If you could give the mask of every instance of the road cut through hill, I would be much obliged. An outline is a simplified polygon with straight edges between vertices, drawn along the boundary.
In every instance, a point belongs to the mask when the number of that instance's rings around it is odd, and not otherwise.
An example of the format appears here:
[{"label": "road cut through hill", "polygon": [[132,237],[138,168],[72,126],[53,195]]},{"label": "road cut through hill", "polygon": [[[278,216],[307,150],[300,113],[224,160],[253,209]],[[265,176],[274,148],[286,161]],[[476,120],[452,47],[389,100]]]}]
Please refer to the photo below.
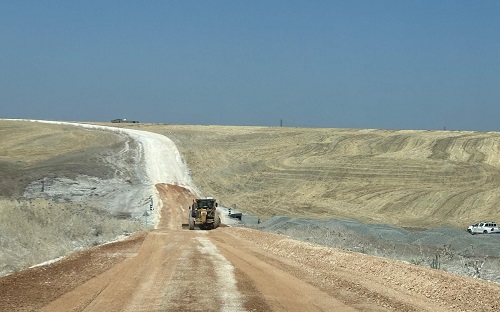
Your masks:
[{"label": "road cut through hill", "polygon": [[477,309],[484,311],[499,310],[500,286],[475,279],[459,277],[440,271],[296,241],[284,236],[242,228],[223,227],[209,231],[188,231],[181,226],[187,216],[187,209],[194,196],[188,190],[176,185],[158,184],[157,188],[163,201],[160,224],[156,230],[134,236],[127,241],[102,246],[72,256],[59,262],[17,273],[0,279],[0,310],[40,311],[471,311]]}]

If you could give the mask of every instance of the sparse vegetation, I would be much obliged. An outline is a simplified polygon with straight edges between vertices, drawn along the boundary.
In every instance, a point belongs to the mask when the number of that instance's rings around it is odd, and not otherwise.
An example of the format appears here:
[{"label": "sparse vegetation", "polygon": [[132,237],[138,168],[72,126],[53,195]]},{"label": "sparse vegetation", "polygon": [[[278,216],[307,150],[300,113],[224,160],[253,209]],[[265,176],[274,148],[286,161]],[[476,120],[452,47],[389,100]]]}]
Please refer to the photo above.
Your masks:
[{"label": "sparse vegetation", "polygon": [[[129,150],[138,150],[134,142],[127,143],[128,137],[107,131],[85,129],[73,126],[21,121],[12,121],[0,120],[0,147],[2,151],[0,158],[0,275],[15,271],[42,262],[64,256],[75,250],[104,243],[115,239],[123,234],[128,234],[144,228],[144,222],[134,221],[130,212],[103,208],[110,204],[115,197],[122,195],[114,191],[125,184],[122,180],[129,179],[127,186],[136,185],[138,170],[135,166],[135,152],[125,153]],[[110,193],[114,194],[104,199]],[[106,184],[107,190],[101,183]]]},{"label": "sparse vegetation", "polygon": [[430,265],[431,268],[436,269],[440,269],[441,267],[440,257],[439,254],[436,254],[432,259]]},{"label": "sparse vegetation", "polygon": [[[379,231],[370,231],[370,225],[364,225],[358,222],[348,221],[330,221],[316,222],[312,220],[279,217],[252,227],[259,229],[289,236],[296,239],[353,252],[388,258],[405,262],[415,265],[423,266],[460,275],[484,279],[500,283],[500,257],[488,255],[488,250],[497,250],[497,236],[486,236],[490,241],[490,246],[486,248],[486,242],[482,241],[482,252],[475,251],[473,245],[468,245],[465,238],[473,240],[482,240],[477,236],[472,236],[464,232],[464,238],[460,238],[461,242],[439,244],[430,242],[424,245],[419,240],[413,241],[396,230],[392,231],[390,227],[379,226]],[[436,236],[447,237],[444,233],[450,229],[441,230],[437,229],[432,232],[426,232],[422,234],[417,233],[416,237],[429,237]]]},{"label": "sparse vegetation", "polygon": [[[500,197],[495,190],[500,186],[498,156],[500,137],[495,133],[428,131],[391,131],[352,129],[306,129],[288,128],[152,125],[139,124],[126,127],[165,134],[175,141],[192,170],[194,180],[203,193],[214,195],[229,203],[237,203],[240,210],[259,216],[264,220],[277,215],[324,219],[335,217],[346,217],[373,223],[382,223],[423,228],[445,224],[462,227],[480,219],[500,217],[496,204]],[[0,221],[1,270],[5,272],[60,256],[76,248],[97,244],[141,225],[119,211],[114,218],[86,201],[78,204],[46,201],[11,201],[22,195],[27,185],[48,175],[52,177],[81,174],[109,176],[115,170],[109,167],[115,160],[101,161],[112,156],[124,141],[109,133],[89,131],[66,126],[19,122],[1,122],[0,129],[4,153],[0,158],[0,196],[7,196],[1,202],[2,213]],[[499,260],[495,257],[485,257],[472,251],[472,255],[459,253],[448,243],[433,248],[422,245],[410,245],[397,241],[383,243],[376,239],[347,234],[341,229],[326,229],[311,225],[306,229],[294,226],[279,231],[290,236],[356,252],[391,258],[467,275],[500,281],[500,276],[491,278],[491,270],[498,272]],[[52,140],[57,143],[57,149],[46,150]],[[127,172],[124,177],[133,177],[133,172]]]},{"label": "sparse vegetation", "polygon": [[236,203],[241,211],[258,216],[264,221],[274,216],[300,217],[321,219],[336,218],[349,218],[371,223],[382,223],[405,227],[422,228],[441,226],[451,226],[465,228],[472,223],[485,219],[498,220],[500,216],[497,204],[500,200],[500,164],[499,159],[500,137],[498,133],[443,131],[339,129],[215,126],[152,125],[143,124],[127,127],[164,134],[174,141],[192,170],[194,183],[205,194],[212,194],[226,203]]},{"label": "sparse vegetation", "polygon": [[39,199],[33,200],[10,200],[5,198],[0,200],[0,247],[2,251],[0,255],[0,275],[2,275],[46,261],[62,257],[75,250],[92,246],[116,239],[121,235],[126,235],[143,229],[143,222],[118,218],[97,209],[89,204],[61,203]]}]

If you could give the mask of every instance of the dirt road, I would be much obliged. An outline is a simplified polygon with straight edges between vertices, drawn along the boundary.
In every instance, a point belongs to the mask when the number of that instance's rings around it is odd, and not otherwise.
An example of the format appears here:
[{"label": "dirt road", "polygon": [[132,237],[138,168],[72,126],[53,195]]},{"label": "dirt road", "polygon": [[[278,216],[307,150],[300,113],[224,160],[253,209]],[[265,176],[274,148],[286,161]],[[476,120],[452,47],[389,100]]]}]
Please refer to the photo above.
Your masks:
[{"label": "dirt road", "polygon": [[212,231],[191,231],[182,229],[181,225],[193,196],[187,189],[171,185],[156,185],[164,202],[161,223],[157,230],[135,236],[126,241],[98,247],[53,264],[24,271],[0,279],[0,310],[7,311],[266,311],[471,311],[478,307],[481,311],[497,310],[500,297],[500,286],[478,280],[454,276],[444,272],[373,257],[336,250],[293,240],[283,236],[239,228],[222,227]]}]

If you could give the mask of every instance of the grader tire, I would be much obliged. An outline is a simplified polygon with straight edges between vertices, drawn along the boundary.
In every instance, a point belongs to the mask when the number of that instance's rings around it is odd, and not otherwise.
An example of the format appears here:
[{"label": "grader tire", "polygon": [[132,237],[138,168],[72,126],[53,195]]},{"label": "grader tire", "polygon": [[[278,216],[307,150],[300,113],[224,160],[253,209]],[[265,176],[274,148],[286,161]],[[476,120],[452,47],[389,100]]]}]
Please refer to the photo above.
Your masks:
[{"label": "grader tire", "polygon": [[214,220],[213,228],[215,229],[219,227],[220,225],[220,216],[217,214],[216,213]]},{"label": "grader tire", "polygon": [[190,213],[189,218],[189,230],[194,230],[194,224],[195,226],[194,221],[194,220],[192,216],[191,215]]}]

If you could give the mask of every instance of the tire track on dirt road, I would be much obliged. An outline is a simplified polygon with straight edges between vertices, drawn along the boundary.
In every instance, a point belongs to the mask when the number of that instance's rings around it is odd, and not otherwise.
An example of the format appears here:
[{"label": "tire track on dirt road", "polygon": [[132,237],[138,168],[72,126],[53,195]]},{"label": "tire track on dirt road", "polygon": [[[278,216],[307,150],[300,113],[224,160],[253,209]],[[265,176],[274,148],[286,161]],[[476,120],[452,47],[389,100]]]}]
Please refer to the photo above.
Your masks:
[{"label": "tire track on dirt road", "polygon": [[[191,192],[182,187],[174,185],[158,184],[157,187],[163,202],[160,223],[157,229],[148,234],[136,255],[122,262],[103,273],[70,291],[44,307],[41,311],[214,311],[244,311],[241,296],[237,289],[231,264],[220,255],[215,247],[205,236],[206,232],[182,230],[181,225],[194,196]],[[228,298],[237,299],[232,301]]]},{"label": "tire track on dirt road", "polygon": [[218,230],[208,232],[177,229],[172,225],[180,225],[193,196],[189,191],[181,187],[170,185],[156,185],[163,199],[162,216],[158,229],[149,233],[135,256],[124,261],[102,274],[77,287],[44,307],[42,311],[236,311],[324,311],[338,308],[344,311],[356,311],[333,297],[268,263],[255,255],[249,254],[239,242],[237,247],[221,242],[222,230],[217,236]]},{"label": "tire track on dirt road", "polygon": [[229,242],[219,233],[214,234],[210,233],[209,237],[217,242],[216,244],[224,255],[241,273],[240,279],[244,278],[248,279],[252,282],[271,311],[295,311],[299,312],[304,311],[358,311],[358,310],[345,304],[340,300],[326,293],[320,289],[283,270],[286,266],[281,262],[273,263],[268,260],[257,252],[242,252],[245,242],[240,240]]}]

